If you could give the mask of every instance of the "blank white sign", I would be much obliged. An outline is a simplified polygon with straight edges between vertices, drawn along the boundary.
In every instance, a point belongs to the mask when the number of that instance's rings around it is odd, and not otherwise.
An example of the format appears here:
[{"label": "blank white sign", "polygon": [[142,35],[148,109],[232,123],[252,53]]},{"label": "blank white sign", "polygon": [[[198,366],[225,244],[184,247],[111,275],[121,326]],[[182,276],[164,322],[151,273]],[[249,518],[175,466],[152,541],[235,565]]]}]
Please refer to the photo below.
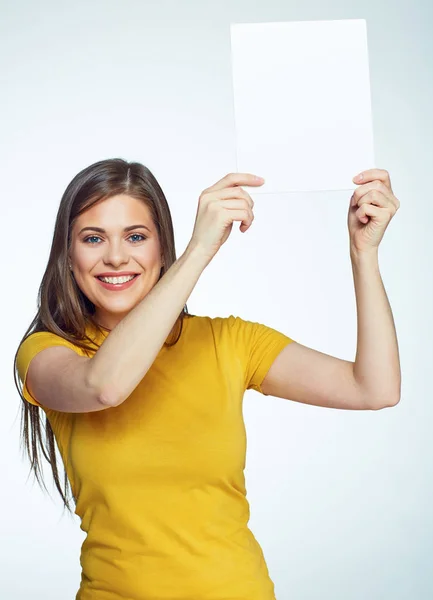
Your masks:
[{"label": "blank white sign", "polygon": [[265,184],[260,188],[254,188],[254,193],[273,193],[328,190],[352,190],[357,187],[351,180],[359,171],[374,168],[374,152],[369,73],[366,20],[351,20],[235,24],[231,25],[232,64],[238,172],[248,172],[265,178]]}]

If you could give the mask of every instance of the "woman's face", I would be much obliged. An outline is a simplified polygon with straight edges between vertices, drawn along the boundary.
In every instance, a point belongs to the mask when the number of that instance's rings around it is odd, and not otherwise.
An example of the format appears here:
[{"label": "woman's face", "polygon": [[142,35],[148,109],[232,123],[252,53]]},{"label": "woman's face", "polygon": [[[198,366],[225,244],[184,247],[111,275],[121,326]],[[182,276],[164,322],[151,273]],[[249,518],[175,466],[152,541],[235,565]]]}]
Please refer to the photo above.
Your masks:
[{"label": "woman's face", "polygon": [[[145,297],[159,279],[162,260],[159,239],[148,208],[143,202],[127,195],[121,194],[99,202],[78,217],[72,229],[70,256],[73,274],[80,289],[96,307],[95,318],[99,324],[109,329],[113,329],[121,319]],[[127,279],[132,274],[136,275],[132,281],[119,286],[116,280],[104,283],[97,277],[124,274]]]}]

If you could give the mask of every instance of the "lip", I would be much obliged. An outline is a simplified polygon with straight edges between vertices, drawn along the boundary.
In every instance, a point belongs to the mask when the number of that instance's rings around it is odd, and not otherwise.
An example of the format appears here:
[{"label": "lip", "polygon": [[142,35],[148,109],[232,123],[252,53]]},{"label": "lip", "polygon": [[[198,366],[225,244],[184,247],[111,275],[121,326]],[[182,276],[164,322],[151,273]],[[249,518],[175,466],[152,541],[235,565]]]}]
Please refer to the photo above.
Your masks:
[{"label": "lip", "polygon": [[[112,284],[101,281],[98,277],[95,277],[98,283],[104,288],[110,291],[121,291],[126,289],[132,286],[138,278],[139,278],[140,274],[137,274],[131,273],[131,275],[137,275],[132,279],[122,284]],[[100,275],[103,276],[107,276],[105,275]]]},{"label": "lip", "polygon": [[95,275],[95,277],[118,277],[122,276],[139,275],[137,274],[139,273],[130,271],[128,272],[105,272]]}]

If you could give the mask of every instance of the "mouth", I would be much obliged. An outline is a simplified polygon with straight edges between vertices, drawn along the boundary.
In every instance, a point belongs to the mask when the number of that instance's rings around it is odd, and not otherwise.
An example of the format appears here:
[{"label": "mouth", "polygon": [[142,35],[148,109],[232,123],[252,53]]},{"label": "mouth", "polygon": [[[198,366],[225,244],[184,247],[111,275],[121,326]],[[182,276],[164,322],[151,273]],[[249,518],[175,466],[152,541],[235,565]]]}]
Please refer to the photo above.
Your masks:
[{"label": "mouth", "polygon": [[132,275],[122,276],[111,276],[113,277],[96,276],[97,279],[106,283],[116,284],[120,284],[125,283],[133,279],[139,275],[137,274],[130,274]]},{"label": "mouth", "polygon": [[116,277],[104,277],[98,276],[94,277],[100,282],[100,285],[106,289],[119,291],[130,287],[141,274],[135,274],[130,276]]}]

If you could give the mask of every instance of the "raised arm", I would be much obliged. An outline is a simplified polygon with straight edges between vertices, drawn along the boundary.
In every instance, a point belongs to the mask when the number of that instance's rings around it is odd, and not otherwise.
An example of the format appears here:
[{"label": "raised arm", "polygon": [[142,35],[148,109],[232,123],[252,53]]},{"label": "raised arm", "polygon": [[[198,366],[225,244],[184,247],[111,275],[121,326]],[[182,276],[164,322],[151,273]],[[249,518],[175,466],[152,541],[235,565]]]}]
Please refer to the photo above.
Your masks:
[{"label": "raised arm", "polygon": [[211,187],[203,191],[200,197],[192,238],[185,252],[170,268],[139,304],[134,307],[115,327],[91,360],[89,368],[89,380],[91,388],[99,390],[100,403],[110,406],[116,406],[125,401],[148,371],[174,325],[202,272],[229,237],[234,221],[241,221],[240,230],[246,231],[250,226],[254,217],[252,212],[253,200],[239,185],[258,186],[263,185],[263,180],[249,174],[229,174]]}]

